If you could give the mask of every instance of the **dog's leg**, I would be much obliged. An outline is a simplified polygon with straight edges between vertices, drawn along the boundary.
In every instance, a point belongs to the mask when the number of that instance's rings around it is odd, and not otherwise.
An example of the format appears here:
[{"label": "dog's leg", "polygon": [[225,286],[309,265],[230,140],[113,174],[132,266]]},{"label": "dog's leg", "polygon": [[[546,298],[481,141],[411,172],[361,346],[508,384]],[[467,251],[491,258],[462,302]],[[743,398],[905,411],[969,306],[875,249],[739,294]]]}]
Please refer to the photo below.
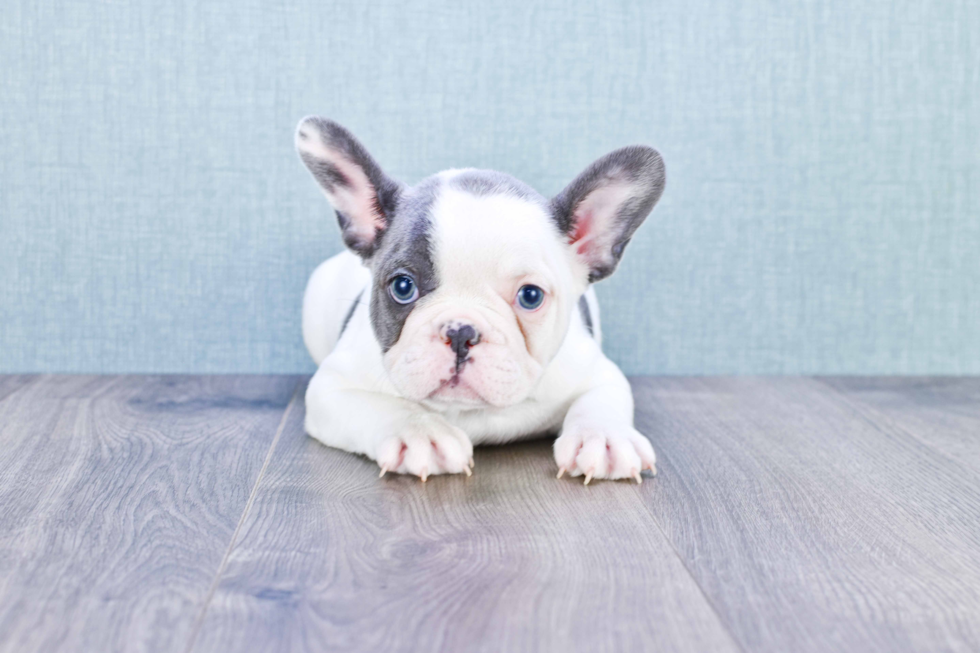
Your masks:
[{"label": "dog's leg", "polygon": [[387,393],[353,386],[343,377],[322,366],[310,383],[306,396],[306,431],[313,437],[330,446],[365,455],[378,462],[382,475],[391,472],[417,475],[424,481],[431,475],[460,473],[471,474],[473,448],[469,437],[439,414],[429,411],[417,404]]},{"label": "dog's leg", "polygon": [[593,378],[593,386],[572,403],[565,417],[561,433],[554,445],[554,456],[559,468],[559,478],[566,473],[572,476],[584,475],[586,485],[593,479],[613,479],[632,478],[642,483],[640,472],[646,468],[656,473],[656,458],[650,442],[633,427],[633,397],[628,381],[616,365],[603,357]]}]

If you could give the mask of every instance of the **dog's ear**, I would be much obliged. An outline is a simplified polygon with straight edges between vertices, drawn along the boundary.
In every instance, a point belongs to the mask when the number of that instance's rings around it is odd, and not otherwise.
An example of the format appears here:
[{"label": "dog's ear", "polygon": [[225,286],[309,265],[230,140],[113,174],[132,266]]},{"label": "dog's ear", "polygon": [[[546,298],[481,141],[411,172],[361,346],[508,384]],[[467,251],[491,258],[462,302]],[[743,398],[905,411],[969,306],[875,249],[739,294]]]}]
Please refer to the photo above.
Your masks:
[{"label": "dog's ear", "polygon": [[312,116],[302,119],[297,128],[295,141],[300,157],[324,191],[335,210],[345,245],[365,259],[370,257],[376,249],[382,234],[387,227],[395,209],[401,189],[400,184],[386,176],[364,147],[344,128],[335,122],[319,117]]},{"label": "dog's ear", "polygon": [[615,269],[629,240],[660,198],[665,184],[665,168],[662,158],[656,150],[645,146],[630,146],[612,152],[594,162],[558,195],[551,202],[554,218],[559,228],[589,271],[589,281],[594,282],[609,276]]}]

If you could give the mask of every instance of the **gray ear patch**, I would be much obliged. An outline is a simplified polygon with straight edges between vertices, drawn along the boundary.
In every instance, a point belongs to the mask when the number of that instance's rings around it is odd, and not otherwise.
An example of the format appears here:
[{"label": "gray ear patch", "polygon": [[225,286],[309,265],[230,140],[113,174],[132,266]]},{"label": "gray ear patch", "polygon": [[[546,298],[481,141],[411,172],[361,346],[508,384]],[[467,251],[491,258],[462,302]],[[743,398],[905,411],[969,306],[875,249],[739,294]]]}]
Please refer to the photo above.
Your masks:
[{"label": "gray ear patch", "polygon": [[662,195],[665,184],[665,166],[659,153],[652,148],[644,146],[629,146],[613,152],[595,161],[551,201],[552,215],[559,229],[572,243],[581,242],[579,253],[590,267],[589,281],[594,282],[609,276],[615,269],[629,240]]},{"label": "gray ear patch", "polygon": [[[341,173],[337,167],[328,161],[319,159],[301,150],[300,157],[318,183],[326,189],[332,191],[337,187],[347,188],[350,184],[346,177]],[[300,141],[305,142],[311,139],[309,132],[301,127],[297,133],[297,137]]]},{"label": "gray ear patch", "polygon": [[312,116],[302,120],[297,128],[295,142],[301,158],[334,207],[345,245],[364,258],[370,257],[374,252],[391,216],[396,211],[401,185],[387,176],[359,141],[339,124],[323,118]]}]

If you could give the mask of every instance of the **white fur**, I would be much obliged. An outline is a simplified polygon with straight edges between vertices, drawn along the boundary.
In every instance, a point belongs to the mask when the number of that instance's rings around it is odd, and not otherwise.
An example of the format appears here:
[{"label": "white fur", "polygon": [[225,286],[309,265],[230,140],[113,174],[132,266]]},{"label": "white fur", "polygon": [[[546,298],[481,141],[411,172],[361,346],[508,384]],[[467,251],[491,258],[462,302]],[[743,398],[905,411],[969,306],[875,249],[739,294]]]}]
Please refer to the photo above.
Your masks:
[{"label": "white fur", "polygon": [[[302,314],[302,330],[305,344],[314,361],[319,365],[333,349],[339,336],[343,318],[347,315],[360,289],[368,286],[371,278],[370,273],[361,263],[360,259],[350,252],[346,251],[323,262],[315,269],[308,282],[303,301]],[[349,285],[346,293],[337,288],[335,282],[341,278]],[[335,289],[341,292],[331,292]]]},{"label": "white fur", "polygon": [[[319,368],[308,387],[306,429],[312,436],[329,445],[369,456],[385,470],[422,475],[467,472],[474,444],[506,442],[545,432],[562,432],[555,444],[556,463],[571,475],[591,474],[595,478],[636,477],[641,469],[652,468],[656,459],[648,441],[632,427],[633,399],[624,374],[601,353],[598,308],[593,290],[587,285],[587,266],[576,246],[563,244],[545,210],[535,203],[506,195],[479,197],[446,188],[432,208],[438,289],[421,299],[406,322],[398,341],[384,356],[374,336],[370,320],[370,274],[352,253],[342,253],[319,266],[311,278],[304,297],[303,318],[304,339]],[[444,386],[456,358],[443,339],[447,324],[474,324],[482,335],[454,388]],[[546,289],[545,305],[531,314],[516,305],[517,290],[528,282]],[[578,315],[578,298],[585,292],[596,337],[589,334]],[[353,300],[363,288],[364,294],[342,335],[336,339]]]}]

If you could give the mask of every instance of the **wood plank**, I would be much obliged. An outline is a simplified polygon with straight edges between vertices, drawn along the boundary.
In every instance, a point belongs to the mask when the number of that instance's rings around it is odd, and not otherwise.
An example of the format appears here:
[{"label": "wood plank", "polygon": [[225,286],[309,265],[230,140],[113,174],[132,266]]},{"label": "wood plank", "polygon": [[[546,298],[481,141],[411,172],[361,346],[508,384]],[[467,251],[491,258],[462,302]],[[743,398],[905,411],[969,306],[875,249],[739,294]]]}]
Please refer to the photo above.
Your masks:
[{"label": "wood plank", "polygon": [[0,637],[0,651],[182,651],[236,527],[297,380],[289,377],[67,377],[46,377],[11,394],[0,405]]},{"label": "wood plank", "polygon": [[417,479],[392,475],[380,480],[374,462],[323,446],[303,434],[302,411],[294,411],[259,486],[193,650],[521,651],[526,650],[599,651],[736,651],[735,645],[664,538],[644,504],[661,491],[651,479],[642,484],[600,482],[584,488],[580,479],[556,480],[549,440],[477,450],[474,477],[433,477],[424,485]]},{"label": "wood plank", "polygon": [[836,377],[819,379],[843,393],[857,411],[873,421],[887,424],[890,431],[903,431],[941,452],[954,461],[980,473],[980,377],[919,377],[915,378],[877,377]]},{"label": "wood plank", "polygon": [[10,395],[24,387],[36,381],[39,377],[38,375],[18,374],[0,375],[0,402]]},{"label": "wood plank", "polygon": [[651,511],[744,651],[980,651],[980,478],[971,468],[958,464],[905,432],[861,415],[835,391],[819,381],[792,378],[662,379],[636,380],[639,430],[650,434],[659,454],[659,492],[652,495]]}]

